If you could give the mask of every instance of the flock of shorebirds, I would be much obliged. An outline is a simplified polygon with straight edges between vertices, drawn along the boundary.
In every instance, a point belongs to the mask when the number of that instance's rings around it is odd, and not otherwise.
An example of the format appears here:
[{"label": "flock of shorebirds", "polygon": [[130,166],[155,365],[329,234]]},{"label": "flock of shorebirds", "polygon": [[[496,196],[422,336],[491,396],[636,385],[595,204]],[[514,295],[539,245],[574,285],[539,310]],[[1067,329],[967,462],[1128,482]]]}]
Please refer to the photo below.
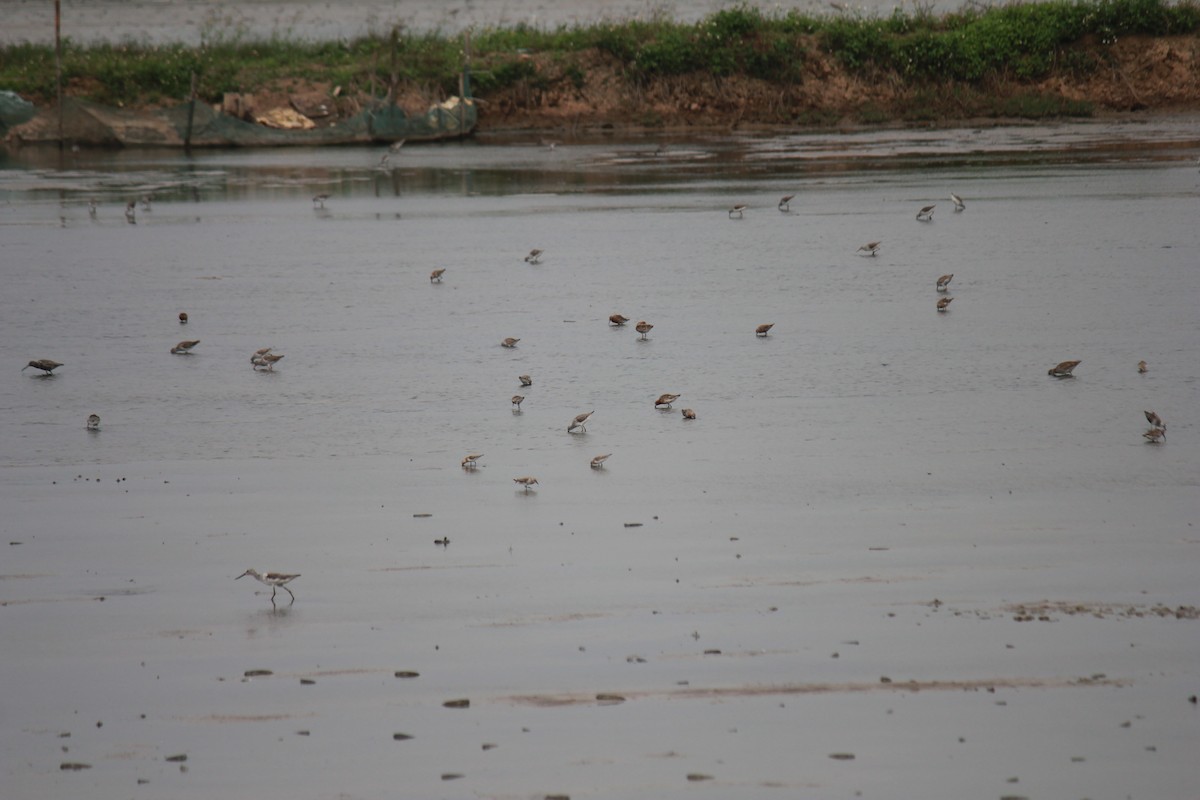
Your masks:
[{"label": "flock of shorebirds", "polygon": [[[277,354],[272,352],[273,348],[268,347],[257,350],[253,353],[250,359],[253,369],[257,370],[274,371],[274,365],[284,358],[284,354]],[[22,371],[31,367],[43,371],[38,377],[51,377],[56,369],[64,365],[60,362],[44,358],[29,361]],[[182,340],[170,348],[169,353],[176,355],[190,355],[193,349],[200,344],[200,339],[194,340]],[[99,431],[101,420],[98,414],[92,413],[86,419],[85,428],[90,431]],[[180,325],[186,325],[189,321],[189,316],[187,312],[179,312],[178,318]]]},{"label": "flock of shorebirds", "polygon": [[[236,578],[249,576],[272,588],[271,601],[273,605],[278,588],[284,588],[294,602],[295,596],[286,585],[301,575],[275,572],[261,573],[251,567]],[[1142,435],[1148,442],[1154,444],[1165,442],[1166,424],[1156,412],[1148,410],[1143,413],[1150,426]],[[253,368],[271,371],[284,356],[273,352],[273,348],[265,347],[254,352],[250,359]],[[1048,369],[1048,375],[1060,379],[1071,379],[1081,360],[1066,360]],[[22,371],[31,367],[42,371],[41,377],[48,377],[64,364],[50,359],[37,359],[29,361]],[[594,409],[577,415],[567,425],[567,433],[586,433],[586,424],[594,413]],[[655,409],[670,410],[681,395],[674,393],[663,393],[653,403]],[[197,339],[180,341],[170,349],[170,354],[187,355],[201,342]],[[540,484],[535,476],[523,475],[511,479],[527,493]],[[460,462],[464,470],[476,470],[484,453],[468,453]],[[860,246],[856,252],[873,258],[879,251],[882,241],[871,241]],[[936,293],[947,293],[955,274],[950,273],[938,277],[935,282]],[[932,221],[936,204],[920,207],[915,220],[927,223]],[[640,340],[646,340],[654,325],[641,319],[634,326]],[[588,464],[594,469],[603,469],[612,453],[595,455]],[[743,203],[728,208],[729,218],[743,218],[749,207]],[[124,213],[129,223],[136,224],[137,201],[129,201]],[[631,319],[618,313],[610,316],[607,323],[614,327],[624,327]],[[544,251],[535,247],[523,259],[530,264],[539,264]],[[86,418],[86,430],[97,431],[100,427],[100,417],[93,412]],[[946,295],[936,301],[936,311],[945,313],[955,298]],[[952,192],[949,196],[956,214],[965,210],[965,201]],[[763,323],[754,328],[756,337],[767,337],[775,323]],[[794,195],[784,195],[777,203],[779,211],[787,213]],[[430,283],[441,283],[447,268],[437,268],[430,273]],[[511,399],[514,414],[521,413],[521,405],[525,398],[522,394],[514,394]],[[506,337],[499,344],[505,348],[516,348],[521,338]],[[329,195],[319,194],[312,198],[314,207],[323,209]],[[683,420],[694,420],[698,417],[692,408],[683,408],[681,412]],[[517,377],[522,388],[533,384],[531,375],[523,374]],[[1140,374],[1148,372],[1148,364],[1144,360],[1136,365]],[[189,318],[185,311],[178,314],[179,324],[188,324]],[[91,200],[88,212],[95,217],[97,204]],[[142,197],[144,209],[150,210],[150,197]]]}]

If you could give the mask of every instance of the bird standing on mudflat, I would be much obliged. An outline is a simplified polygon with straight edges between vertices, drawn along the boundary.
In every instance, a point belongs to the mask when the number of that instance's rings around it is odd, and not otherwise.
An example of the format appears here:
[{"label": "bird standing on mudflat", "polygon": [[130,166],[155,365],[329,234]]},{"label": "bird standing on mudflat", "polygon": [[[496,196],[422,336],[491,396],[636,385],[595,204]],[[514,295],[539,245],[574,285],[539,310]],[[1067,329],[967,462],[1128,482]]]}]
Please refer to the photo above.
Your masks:
[{"label": "bird standing on mudflat", "polygon": [[471,469],[476,468],[478,460],[484,455],[481,453],[473,453],[465,456],[461,463],[462,468]]},{"label": "bird standing on mudflat", "polygon": [[773,322],[768,324],[762,324],[757,326],[755,332],[756,336],[761,337],[766,337],[775,324]]},{"label": "bird standing on mudflat", "polygon": [[859,247],[856,252],[865,252],[870,256],[875,256],[881,244],[881,241],[875,241],[873,242],[869,242]]},{"label": "bird standing on mudflat", "polygon": [[544,251],[536,248],[531,250],[529,254],[524,259],[525,262],[532,264],[536,264],[540,262],[540,259]]},{"label": "bird standing on mudflat", "polygon": [[285,357],[284,354],[265,353],[261,359],[260,366],[265,367],[267,371],[274,371],[274,367],[276,363]]},{"label": "bird standing on mudflat", "polygon": [[734,218],[735,213],[739,219],[744,216],[744,212],[748,207],[744,204],[738,204],[730,208],[728,213],[730,218]]},{"label": "bird standing on mudflat", "polygon": [[527,493],[531,490],[532,486],[538,484],[538,480],[534,477],[530,476],[523,476],[512,479],[515,483],[522,485]]},{"label": "bird standing on mudflat", "polygon": [[608,454],[603,454],[593,457],[590,462],[591,468],[596,469],[602,468],[607,459],[613,454],[610,453]]},{"label": "bird standing on mudflat", "polygon": [[430,275],[430,279],[431,283],[436,282],[440,283],[444,274],[446,270],[445,268],[439,268],[433,270]]},{"label": "bird standing on mudflat", "polygon": [[98,414],[93,413],[88,416],[86,423],[86,430],[99,430],[101,420]]},{"label": "bird standing on mudflat", "polygon": [[527,374],[522,375],[518,376],[519,381],[522,386],[528,386],[532,385],[532,380],[531,376]]},{"label": "bird standing on mudflat", "polygon": [[946,297],[938,300],[936,306],[938,312],[946,312],[950,304],[954,298],[952,297]]},{"label": "bird standing on mudflat", "polygon": [[782,212],[790,211],[790,200],[794,198],[795,194],[783,196],[779,201],[777,207]]},{"label": "bird standing on mudflat", "polygon": [[520,339],[511,337],[507,337],[501,342],[501,346],[507,348],[515,348]]},{"label": "bird standing on mudflat", "polygon": [[609,317],[609,325],[618,326],[622,326],[629,321],[629,319],[620,314],[614,314]]},{"label": "bird standing on mudflat", "polygon": [[1165,441],[1165,429],[1163,428],[1152,427],[1142,434],[1149,442],[1157,444],[1161,441]]},{"label": "bird standing on mudflat", "polygon": [[1048,375],[1058,378],[1066,378],[1073,377],[1073,370],[1082,362],[1079,360],[1061,362],[1048,370]]},{"label": "bird standing on mudflat", "polygon": [[189,320],[189,316],[187,312],[179,312],[178,319],[180,324],[187,324]]},{"label": "bird standing on mudflat", "polygon": [[928,222],[932,220],[932,216],[936,205],[930,205],[921,208],[915,217],[919,221],[923,221]]},{"label": "bird standing on mudflat", "polygon": [[653,329],[654,325],[643,320],[638,322],[635,326],[635,330],[639,333],[641,339],[646,339],[649,331]]},{"label": "bird standing on mudflat", "polygon": [[965,209],[965,203],[961,197],[954,193],[950,193],[949,198],[954,204],[956,213],[961,212]]},{"label": "bird standing on mudflat", "polygon": [[936,282],[936,290],[939,292],[944,292],[948,291],[948,287],[954,276],[954,274],[947,274],[939,277]]},{"label": "bird standing on mudflat", "polygon": [[1137,367],[1139,374],[1145,374],[1148,370],[1148,366],[1146,361],[1143,360],[1138,362]]},{"label": "bird standing on mudflat", "polygon": [[526,397],[519,395],[513,395],[511,399],[511,403],[515,408],[515,410],[520,411],[520,406],[523,401]]},{"label": "bird standing on mudflat", "polygon": [[37,359],[29,362],[26,366],[22,368],[22,372],[26,369],[32,367],[43,371],[45,375],[51,374],[53,370],[63,365],[62,363],[54,361],[50,359]]},{"label": "bird standing on mudflat", "polygon": [[1153,426],[1165,430],[1165,424],[1159,415],[1153,411],[1146,410],[1144,414],[1148,422]]},{"label": "bird standing on mudflat", "polygon": [[313,196],[312,200],[314,207],[325,208],[325,201],[329,198],[329,194],[322,193]]},{"label": "bird standing on mudflat", "polygon": [[692,409],[686,408],[681,411],[682,419],[689,420],[696,420],[696,412]]},{"label": "bird standing on mudflat", "polygon": [[586,432],[586,422],[594,412],[594,410],[576,415],[568,427],[567,432],[571,433],[578,427],[582,432]]},{"label": "bird standing on mudflat", "polygon": [[185,340],[176,344],[170,351],[173,354],[189,354],[192,349],[193,348],[200,343],[200,340]]},{"label": "bird standing on mudflat", "polygon": [[273,604],[277,588],[284,588],[292,598],[292,603],[296,598],[286,584],[300,576],[300,574],[287,574],[272,572],[263,574],[252,568],[235,578],[239,579],[248,575],[254,578],[263,584],[272,586],[273,590],[271,600]]},{"label": "bird standing on mudflat", "polygon": [[654,406],[656,408],[663,407],[670,408],[673,402],[678,399],[681,395],[678,394],[664,393],[655,401]]}]

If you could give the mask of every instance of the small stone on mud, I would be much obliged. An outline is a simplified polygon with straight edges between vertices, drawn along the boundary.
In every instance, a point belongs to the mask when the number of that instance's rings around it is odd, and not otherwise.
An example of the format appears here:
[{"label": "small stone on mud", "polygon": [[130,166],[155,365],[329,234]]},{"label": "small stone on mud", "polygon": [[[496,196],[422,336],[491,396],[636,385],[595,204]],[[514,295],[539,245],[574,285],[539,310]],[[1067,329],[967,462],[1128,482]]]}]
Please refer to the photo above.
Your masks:
[{"label": "small stone on mud", "polygon": [[443,702],[443,706],[449,708],[468,708],[470,704],[469,699],[456,699]]},{"label": "small stone on mud", "polygon": [[408,734],[398,732],[393,734],[393,739],[397,741],[401,741],[408,740],[413,738],[413,736]]},{"label": "small stone on mud", "polygon": [[704,655],[718,655],[723,652],[719,649],[707,649],[704,651]]},{"label": "small stone on mud", "polygon": [[244,672],[244,677],[261,677],[274,675],[271,670],[263,669],[256,669],[252,670],[248,670]]},{"label": "small stone on mud", "polygon": [[606,694],[602,693],[596,695],[596,700],[603,705],[610,705],[619,704],[625,702],[625,698],[623,696],[615,694]]},{"label": "small stone on mud", "polygon": [[494,743],[483,743],[481,747],[482,750],[487,751],[493,749],[499,746]]},{"label": "small stone on mud", "polygon": [[836,760],[854,760],[856,756],[852,753],[832,753],[829,757]]},{"label": "small stone on mud", "polygon": [[881,676],[880,681],[881,683],[888,684],[892,683],[892,679],[889,677],[885,676]]},{"label": "small stone on mud", "polygon": [[460,773],[445,773],[441,775],[441,780],[446,781],[455,780],[464,777],[464,775]]},{"label": "small stone on mud", "polygon": [[642,527],[644,523],[636,522],[630,523],[628,522],[623,524],[625,528],[629,528]]},{"label": "small stone on mud", "polygon": [[296,731],[296,735],[301,736],[310,736],[310,731],[308,730],[298,730],[300,731]]},{"label": "small stone on mud", "polygon": [[299,683],[302,685],[314,685],[316,680],[306,678],[302,678]]},{"label": "small stone on mud", "polygon": [[701,781],[712,780],[713,776],[705,774],[699,773],[690,773],[686,776],[688,781]]},{"label": "small stone on mud", "polygon": [[168,762],[185,762],[188,758],[186,754],[177,754],[164,758]]},{"label": "small stone on mud", "polygon": [[75,762],[64,762],[60,764],[60,770],[67,771],[78,771],[92,768],[90,764]]},{"label": "small stone on mud", "polygon": [[433,516],[432,513],[414,513],[413,516],[415,518],[429,518]]},{"label": "small stone on mud", "polygon": [[543,800],[570,800],[569,795],[559,795],[546,795]]},{"label": "small stone on mud", "polygon": [[409,679],[419,677],[419,672],[411,671],[396,671],[394,674],[396,678]]}]

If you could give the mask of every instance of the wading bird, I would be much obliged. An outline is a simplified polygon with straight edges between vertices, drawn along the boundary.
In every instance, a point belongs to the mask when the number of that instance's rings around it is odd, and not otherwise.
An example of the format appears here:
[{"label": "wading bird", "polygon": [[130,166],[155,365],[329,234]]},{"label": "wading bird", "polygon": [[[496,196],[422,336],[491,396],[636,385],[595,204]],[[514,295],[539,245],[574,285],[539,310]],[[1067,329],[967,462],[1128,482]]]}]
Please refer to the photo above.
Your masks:
[{"label": "wading bird", "polygon": [[946,312],[950,304],[953,301],[954,297],[946,297],[938,300],[936,305],[937,311],[942,312]]},{"label": "wading bird", "polygon": [[795,194],[783,196],[778,203],[778,209],[782,212],[790,211],[790,200],[795,198]]},{"label": "wading bird", "polygon": [[538,484],[538,480],[534,477],[530,476],[523,476],[521,477],[513,478],[513,481],[518,484],[523,486],[527,493],[531,490],[532,486]]},{"label": "wading bird", "polygon": [[272,572],[263,574],[252,568],[235,578],[239,579],[243,577],[250,576],[262,583],[273,587],[271,601],[274,605],[274,600],[277,588],[283,588],[289,593],[294,603],[295,597],[286,584],[301,576],[298,574],[287,574]]},{"label": "wading bird", "polygon": [[26,366],[22,368],[22,372],[26,369],[32,367],[43,371],[45,375],[51,374],[54,370],[63,364],[49,359],[37,359],[29,362]]},{"label": "wading bird", "polygon": [[939,277],[936,282],[936,290],[939,292],[944,292],[948,291],[948,287],[954,276],[954,274],[947,274]]},{"label": "wading bird", "polygon": [[921,208],[915,217],[919,221],[923,221],[928,222],[932,220],[932,216],[936,205],[930,205]]},{"label": "wading bird", "polygon": [[950,193],[949,198],[953,203],[955,207],[955,212],[962,212],[965,208],[965,204],[961,197],[954,193]]},{"label": "wading bird", "polygon": [[731,219],[736,213],[737,217],[742,218],[747,207],[745,204],[738,204],[730,208],[728,214]]},{"label": "wading bird", "polygon": [[1079,360],[1064,361],[1051,368],[1048,372],[1048,375],[1058,378],[1066,378],[1073,377],[1073,370],[1082,362]]},{"label": "wading bird", "polygon": [[98,430],[101,422],[99,415],[93,413],[89,415],[86,421],[86,430]]},{"label": "wading bird", "polygon": [[609,325],[618,326],[624,326],[630,319],[620,314],[614,314],[609,317]]},{"label": "wading bird", "polygon": [[567,432],[571,433],[577,428],[586,433],[586,422],[594,412],[594,410],[588,412],[577,414],[567,428]]},{"label": "wading bird", "polygon": [[194,347],[200,343],[200,340],[184,340],[176,344],[170,351],[173,354],[189,354]]},{"label": "wading bird", "polygon": [[762,324],[757,326],[755,332],[756,336],[760,337],[764,337],[768,335],[769,331],[774,327],[774,323],[769,323],[767,324]]},{"label": "wading bird", "polygon": [[646,339],[649,331],[653,329],[654,325],[644,321],[639,321],[635,326],[635,330],[639,333],[641,339]]},{"label": "wading bird", "polygon": [[696,415],[695,411],[689,408],[684,408],[681,412],[683,419],[688,420],[696,420]]},{"label": "wading bird", "polygon": [[531,250],[529,254],[524,259],[525,262],[532,264],[536,264],[540,262],[540,259],[544,251],[536,248]]},{"label": "wading bird", "polygon": [[508,348],[515,348],[517,344],[520,340],[519,338],[507,337],[501,342],[501,346]]},{"label": "wading bird", "polygon": [[856,252],[865,252],[870,256],[875,256],[881,244],[881,241],[873,241],[865,244],[859,247]]},{"label": "wading bird", "polygon": [[604,464],[612,454],[611,453],[594,456],[591,460],[590,463],[591,468],[596,469],[602,468]]},{"label": "wading bird", "polygon": [[674,401],[676,401],[681,395],[678,394],[664,393],[655,401],[654,405],[655,409],[661,407],[670,408]]},{"label": "wading bird", "polygon": [[446,270],[445,268],[439,268],[432,271],[430,275],[430,281],[439,283],[442,281],[442,277]]},{"label": "wading bird", "polygon": [[461,466],[466,469],[474,469],[477,465],[477,461],[485,454],[479,453],[473,453],[465,456],[461,462]]}]

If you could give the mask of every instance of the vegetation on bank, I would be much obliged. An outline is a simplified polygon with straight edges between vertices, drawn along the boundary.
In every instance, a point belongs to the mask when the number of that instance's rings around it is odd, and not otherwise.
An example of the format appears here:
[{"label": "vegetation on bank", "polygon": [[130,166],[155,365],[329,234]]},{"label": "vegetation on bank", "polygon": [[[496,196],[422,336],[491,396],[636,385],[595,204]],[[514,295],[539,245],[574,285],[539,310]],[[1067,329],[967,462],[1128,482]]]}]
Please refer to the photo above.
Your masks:
[{"label": "vegetation on bank", "polygon": [[[644,87],[658,80],[698,73],[719,78],[745,77],[783,88],[814,80],[804,67],[815,54],[834,60],[846,73],[867,80],[889,80],[932,96],[947,87],[961,94],[977,93],[996,80],[1031,83],[1055,74],[1085,74],[1104,66],[1104,48],[1129,35],[1165,36],[1200,32],[1199,0],[1054,0],[1048,2],[965,9],[944,15],[898,9],[889,16],[777,14],[742,5],[721,10],[692,25],[659,18],[546,29],[522,25],[473,32],[469,44],[472,89],[481,98],[518,87],[544,91],[552,81],[582,90],[589,81],[589,53],[612,60],[631,87]],[[398,27],[390,32],[349,41],[317,42],[276,39],[250,42],[235,34],[210,33],[201,47],[127,43],[80,46],[64,42],[62,72],[67,94],[125,107],[177,102],[188,96],[195,73],[200,99],[217,103],[225,92],[256,93],[297,81],[339,86],[360,96],[380,96],[403,85],[434,95],[456,94],[465,57],[463,37],[435,32],[414,32]],[[0,89],[11,89],[42,105],[55,98],[55,54],[52,45],[17,44],[0,48]],[[1035,103],[1012,110],[1019,115],[1071,114],[1061,103]]]}]

